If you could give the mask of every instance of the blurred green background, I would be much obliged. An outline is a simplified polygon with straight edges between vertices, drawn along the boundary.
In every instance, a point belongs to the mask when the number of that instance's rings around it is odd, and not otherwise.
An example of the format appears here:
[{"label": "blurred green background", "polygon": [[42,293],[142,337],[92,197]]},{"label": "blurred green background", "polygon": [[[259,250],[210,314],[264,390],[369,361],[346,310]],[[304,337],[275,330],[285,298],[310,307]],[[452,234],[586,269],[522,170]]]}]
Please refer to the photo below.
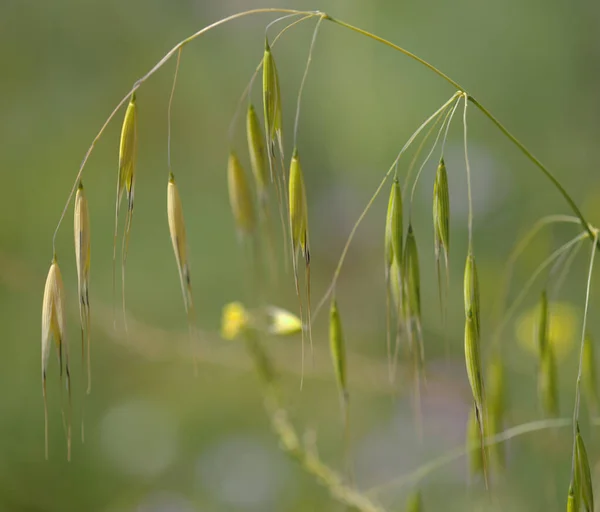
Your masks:
[{"label": "blurred green background", "polygon": [[[84,173],[92,224],[92,394],[85,399],[86,441],[79,443],[82,389],[71,204],[56,242],[69,300],[68,325],[73,364],[74,437],[72,462],[67,463],[55,356],[50,364],[50,460],[44,461],[42,400],[39,364],[40,312],[44,281],[52,255],[51,237],[83,156],[106,117],[134,83],[178,41],[210,23],[235,12],[265,5],[254,1],[60,0],[54,2],[0,1],[0,170],[0,318],[3,334],[0,458],[0,510],[14,511],[188,512],[344,510],[280,451],[262,407],[260,389],[242,344],[218,339],[221,307],[232,299],[252,303],[249,251],[238,244],[228,201],[226,179],[229,127],[238,99],[262,56],[264,27],[275,15],[248,17],[216,29],[184,49],[173,109],[172,157],[186,216],[199,325],[204,333],[199,349],[199,376],[194,378],[179,284],[166,222],[166,112],[175,62],[170,62],[139,89],[139,155],[135,211],[127,269],[127,305],[131,320],[129,336],[112,325],[111,260],[120,112],[98,143]],[[393,2],[348,0],[272,1],[267,6],[320,10],[386,37],[432,62],[468,89],[556,173],[592,223],[600,222],[600,188],[596,150],[600,134],[599,2],[545,0]],[[436,156],[424,170],[411,211],[421,257],[423,307],[428,379],[423,395],[423,443],[415,432],[410,379],[402,363],[397,383],[388,384],[385,348],[385,301],[382,258],[387,186],[357,232],[338,284],[337,294],[348,343],[353,458],[358,486],[365,491],[404,475],[463,443],[470,399],[463,359],[462,269],[466,251],[466,186],[459,115],[450,130],[445,156],[450,176],[452,219],[451,285],[447,326],[441,324],[435,282],[430,200]],[[323,296],[349,231],[405,140],[453,91],[440,78],[400,54],[332,24],[322,24],[302,103],[298,144],[306,177],[312,243],[313,303]],[[537,217],[570,211],[551,185],[477,110],[470,108],[469,137],[475,212],[475,245],[482,288],[483,356],[501,319],[495,307],[509,250]],[[464,458],[442,467],[419,483],[427,510],[563,510],[569,481],[571,438],[569,427],[515,438],[507,446],[508,470],[494,481],[493,500],[486,498],[480,477],[470,486]],[[304,390],[300,393],[300,337],[266,341],[280,371],[289,411],[300,430],[315,436],[321,457],[343,472],[344,462],[339,405],[328,354],[326,314],[314,324],[315,364],[307,366]],[[510,398],[506,427],[542,418],[536,395],[536,360],[526,346],[529,330],[510,320],[501,338]],[[571,415],[589,244],[584,244],[562,289],[553,299],[568,305],[557,342],[565,349],[559,361],[560,416]],[[281,79],[287,154],[291,154],[295,102],[315,21],[308,21],[289,31],[274,49]],[[518,262],[508,302],[549,252],[576,234],[574,226],[545,229]],[[293,278],[280,264],[279,285],[268,294],[269,302],[296,311]],[[390,485],[371,495],[389,510],[401,510],[410,485]],[[596,430],[582,423],[595,475],[599,449]],[[544,283],[544,276],[527,296],[516,317],[534,307]],[[243,116],[232,144],[247,166]],[[589,330],[598,338],[598,289],[593,289]],[[253,91],[254,102],[260,106],[260,79]],[[409,159],[401,160],[400,175],[405,178]]]}]

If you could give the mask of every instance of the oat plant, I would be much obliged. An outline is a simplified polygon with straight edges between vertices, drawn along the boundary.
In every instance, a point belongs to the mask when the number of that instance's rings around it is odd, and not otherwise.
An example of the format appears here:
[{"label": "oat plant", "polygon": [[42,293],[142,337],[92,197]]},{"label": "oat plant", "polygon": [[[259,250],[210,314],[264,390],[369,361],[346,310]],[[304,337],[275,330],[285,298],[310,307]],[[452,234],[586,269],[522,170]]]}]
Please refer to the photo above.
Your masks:
[{"label": "oat plant", "polygon": [[[126,330],[125,271],[133,215],[139,130],[143,130],[144,95],[140,93],[146,81],[173,59],[177,58],[168,110],[167,217],[192,347],[199,347],[183,207],[171,160],[171,116],[178,109],[173,100],[183,49],[219,26],[250,15],[280,15],[266,27],[261,59],[243,92],[230,125],[229,154],[224,156],[223,186],[228,188],[235,237],[261,249],[255,253],[274,264],[279,239],[287,270],[285,286],[292,286],[298,299],[298,310],[293,313],[271,303],[265,283],[253,283],[258,306],[247,307],[238,301],[223,308],[222,338],[242,340],[254,364],[264,397],[266,411],[281,447],[309,474],[328,489],[333,499],[362,512],[393,510],[383,505],[382,492],[406,487],[406,511],[426,510],[427,498],[422,482],[434,471],[460,458],[467,457],[471,484],[478,485],[476,476],[481,474],[489,493],[493,496],[495,478],[511,469],[501,447],[509,439],[547,429],[573,428],[573,451],[570,480],[562,483],[566,510],[594,510],[593,479],[588,453],[589,435],[580,430],[581,394],[585,395],[589,411],[596,412],[598,401],[593,339],[587,328],[593,265],[598,245],[598,232],[555,176],[492,113],[457,82],[425,60],[390,41],[319,11],[267,8],[241,12],[215,22],[178,43],[144,75],[138,79],[108,117],[85,154],[54,233],[51,265],[44,289],[42,311],[42,382],[46,422],[45,439],[48,457],[48,430],[46,396],[48,360],[53,339],[60,364],[60,386],[65,371],[68,396],[68,414],[62,416],[67,439],[67,458],[71,453],[71,386],[66,314],[69,307],[59,267],[55,241],[72,199],[75,204],[74,229],[83,366],[87,367],[87,393],[91,384],[90,331],[90,267],[91,245],[90,214],[81,179],[90,155],[109,124],[124,110],[119,147],[114,149],[117,165],[113,262],[113,292],[116,287],[116,255],[121,205],[125,196],[127,206],[121,244],[121,300]],[[464,444],[405,475],[367,490],[357,488],[350,474],[344,475],[323,461],[314,446],[304,443],[289,416],[276,365],[267,350],[266,337],[300,335],[303,380],[305,337],[313,348],[312,325],[329,304],[329,341],[333,376],[342,406],[344,429],[349,434],[349,400],[353,377],[348,366],[347,340],[352,338],[352,328],[342,322],[337,284],[343,277],[343,266],[358,228],[384,190],[389,190],[386,218],[381,218],[386,328],[386,339],[381,342],[387,355],[389,380],[394,387],[397,360],[401,356],[412,370],[417,422],[420,414],[420,390],[427,382],[428,345],[422,314],[421,273],[436,273],[442,325],[446,326],[448,302],[462,299],[450,296],[449,272],[452,201],[448,173],[466,173],[468,205],[468,244],[462,248],[452,245],[453,258],[466,254],[463,283],[465,380],[470,383],[471,403]],[[311,302],[311,266],[320,263],[311,259],[309,228],[312,221],[309,209],[313,179],[317,172],[299,147],[301,101],[320,29],[332,24],[384,45],[424,66],[449,86],[448,100],[431,113],[400,148],[349,233],[329,285],[314,307]],[[469,118],[476,112],[486,117],[562,196],[573,215],[552,215],[539,220],[515,247],[506,263],[503,284],[496,301],[497,326],[487,322],[490,315],[479,293],[488,284],[477,275],[468,138]],[[590,241],[590,261],[586,288],[579,365],[572,418],[560,418],[556,384],[560,368],[549,339],[551,302],[555,299],[580,247]],[[538,389],[542,419],[509,427],[503,335],[525,299],[537,295],[539,302],[536,326],[532,334],[538,355]],[[285,98],[294,96],[282,88],[274,50],[278,40],[299,23],[315,23],[296,99],[293,136],[284,132]],[[539,232],[560,222],[574,227],[573,237],[554,250],[532,273],[513,300],[507,305],[514,264]],[[434,182],[427,185],[433,192],[434,269],[424,269],[420,256],[429,234],[415,230],[413,203],[416,188],[423,185],[423,170],[434,154],[437,167]],[[444,152],[449,130],[461,105],[464,166],[447,167]],[[279,237],[272,219],[275,204],[281,221]],[[235,146],[236,132],[243,131],[247,144]],[[274,38],[268,31],[281,22],[285,25]],[[287,162],[286,143],[292,148]],[[250,173],[242,164],[248,158]],[[405,162],[410,149],[413,160]]]}]

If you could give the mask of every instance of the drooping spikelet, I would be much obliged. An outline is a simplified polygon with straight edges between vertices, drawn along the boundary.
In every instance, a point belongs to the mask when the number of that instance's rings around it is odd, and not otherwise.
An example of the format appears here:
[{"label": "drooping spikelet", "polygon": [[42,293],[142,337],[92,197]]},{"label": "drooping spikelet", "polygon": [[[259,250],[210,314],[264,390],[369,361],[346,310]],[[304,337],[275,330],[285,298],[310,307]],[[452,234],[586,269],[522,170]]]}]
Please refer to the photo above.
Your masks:
[{"label": "drooping spikelet", "polygon": [[580,486],[582,501],[585,508],[586,512],[594,512],[594,504],[593,489],[590,466],[586,448],[579,428],[579,423],[576,426],[575,453],[575,470],[578,482]]},{"label": "drooping spikelet", "polygon": [[573,478],[569,486],[568,496],[567,503],[567,512],[580,512],[580,497],[581,493],[576,478]]},{"label": "drooping spikelet", "polygon": [[[488,435],[491,436],[497,435],[503,431],[505,410],[506,410],[506,398],[504,378],[504,367],[500,355],[497,351],[491,358],[486,370],[486,401],[488,417]],[[503,469],[505,464],[504,443],[495,443],[488,447],[490,461],[492,468],[499,470]]]},{"label": "drooping spikelet", "polygon": [[445,313],[444,294],[442,290],[441,273],[441,259],[443,256],[446,276],[446,292],[448,288],[449,270],[449,254],[450,226],[449,222],[450,216],[450,206],[448,180],[446,166],[442,157],[438,166],[434,183],[433,196],[434,245],[440,304],[442,311],[443,319],[445,322]]},{"label": "drooping spikelet", "polygon": [[[312,354],[312,340],[310,290],[310,256],[308,222],[308,213],[306,193],[303,174],[298,155],[298,150],[295,148],[293,152],[290,168],[289,187],[289,223],[291,239],[292,257],[296,292],[299,302],[301,320],[303,320],[303,310],[298,278],[298,253],[301,252],[305,261],[305,272],[307,307],[308,329]],[[304,330],[302,338],[302,345],[304,345]]]},{"label": "drooping spikelet", "polygon": [[255,227],[255,217],[251,191],[247,179],[245,172],[236,154],[232,151],[229,156],[227,176],[228,176],[229,199],[237,229],[240,237],[244,236],[251,235]]},{"label": "drooping spikelet", "polygon": [[67,432],[67,456],[70,461],[71,445],[71,389],[69,355],[68,345],[66,335],[65,298],[64,288],[61,274],[56,257],[54,257],[46,280],[43,299],[42,313],[41,350],[42,382],[44,405],[45,429],[45,454],[48,459],[48,421],[46,388],[47,370],[51,341],[54,339],[58,357],[61,392],[62,397],[62,376],[64,367],[66,375],[69,398],[69,416]]},{"label": "drooping spikelet", "polygon": [[480,305],[479,284],[476,264],[472,250],[469,249],[465,266],[464,281],[465,316],[469,316],[469,310],[474,321],[475,327],[479,337],[480,331]]},{"label": "drooping spikelet", "polygon": [[195,371],[197,371],[194,341],[195,337],[195,317],[190,266],[188,256],[187,239],[182,204],[173,173],[170,172],[167,189],[167,215],[170,234],[178,269],[185,310],[187,317],[190,340],[194,359]]},{"label": "drooping spikelet", "polygon": [[256,185],[257,194],[263,214],[268,200],[268,171],[267,167],[268,163],[265,151],[265,146],[259,119],[253,105],[249,105],[247,115],[247,135],[249,152],[252,171]]},{"label": "drooping spikelet", "polygon": [[[263,61],[263,98],[265,127],[269,149],[272,156],[274,153],[274,142],[276,137],[281,138],[282,118],[281,101],[281,97],[278,73],[274,58],[267,38],[266,37]],[[270,178],[273,180],[273,173]]]},{"label": "drooping spikelet", "polygon": [[588,406],[591,412],[595,413],[598,409],[599,400],[598,393],[595,353],[593,341],[589,333],[586,333],[584,341],[582,367],[582,388],[587,401]]},{"label": "drooping spikelet", "polygon": [[136,96],[133,92],[127,108],[122,128],[119,149],[119,163],[117,185],[115,213],[115,223],[113,249],[113,296],[115,287],[115,272],[116,248],[119,212],[121,202],[124,192],[127,196],[127,211],[122,246],[122,296],[125,327],[127,326],[125,315],[125,269],[134,204],[134,198],[137,155],[137,113]]},{"label": "drooping spikelet", "polygon": [[346,365],[345,344],[341,320],[335,297],[331,300],[330,316],[329,331],[330,351],[334,368],[338,388],[342,397],[342,401],[345,405],[348,399],[347,380]]},{"label": "drooping spikelet", "polygon": [[401,188],[398,179],[395,177],[392,183],[387,209],[384,240],[386,293],[386,342],[390,381],[393,380],[395,365],[392,361],[391,348],[391,302],[392,296],[396,302],[397,322],[396,353],[398,348],[399,338],[399,325],[402,309],[402,295],[401,291],[403,286],[402,280],[403,250],[403,214]]},{"label": "drooping spikelet", "polygon": [[423,503],[421,492],[417,490],[410,494],[407,500],[406,505],[406,512],[423,512],[424,508]]},{"label": "drooping spikelet", "polygon": [[91,320],[89,298],[90,271],[91,251],[91,240],[89,214],[87,199],[84,192],[83,184],[80,181],[75,199],[74,218],[74,235],[76,262],[78,283],[79,304],[81,328],[82,360],[83,363],[85,351],[85,346],[87,343],[87,393],[89,394],[91,390],[91,368],[90,345],[90,336]]},{"label": "drooping spikelet", "polygon": [[472,478],[483,472],[483,460],[481,448],[481,432],[477,414],[477,410],[475,406],[470,409],[466,432],[466,444],[469,475]]},{"label": "drooping spikelet", "polygon": [[[404,293],[403,302],[410,343],[412,348],[416,350],[421,365],[424,361],[424,350],[422,337],[421,320],[420,270],[418,252],[416,240],[412,225],[413,224],[409,223],[404,249],[402,278],[404,283]],[[413,323],[416,327],[416,347],[413,332]]]},{"label": "drooping spikelet", "polygon": [[559,408],[558,399],[558,381],[556,362],[552,346],[548,345],[541,356],[538,372],[538,386],[539,398],[542,410],[545,415],[551,417],[557,416]]}]

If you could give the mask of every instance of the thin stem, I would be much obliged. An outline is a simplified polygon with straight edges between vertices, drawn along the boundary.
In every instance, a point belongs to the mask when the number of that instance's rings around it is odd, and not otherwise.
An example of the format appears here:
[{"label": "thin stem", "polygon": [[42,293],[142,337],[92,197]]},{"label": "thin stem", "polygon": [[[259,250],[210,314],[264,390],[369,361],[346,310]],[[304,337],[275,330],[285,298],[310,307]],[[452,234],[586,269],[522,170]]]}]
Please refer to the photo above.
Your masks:
[{"label": "thin stem", "polygon": [[437,68],[428,62],[409,51],[385,39],[365,30],[352,25],[338,19],[332,18],[331,16],[325,15],[327,20],[365,36],[374,40],[402,53],[412,59],[418,62],[435,73],[436,74],[457,89],[464,92],[464,88],[459,85],[459,84]]},{"label": "thin stem", "polygon": [[574,201],[564,188],[552,173],[511,133],[479,102],[469,95],[467,98],[475,106],[487,117],[493,122],[496,126],[514,145],[518,147],[525,156],[539,168],[542,172],[551,182],[567,202],[573,212],[579,219],[583,228],[584,228],[592,239],[594,236],[593,230]]},{"label": "thin stem", "polygon": [[114,117],[121,108],[129,99],[134,92],[149,78],[153,75],[176,53],[187,44],[211,30],[229,22],[249,15],[273,13],[306,14],[321,14],[316,12],[302,11],[290,9],[274,8],[260,8],[237,13],[217,21],[205,27],[178,43],[159,61],[144,75],[136,81],[130,90],[119,102],[108,117],[93,140],[84,157],[81,164],[60,216],[52,238],[53,254],[56,254],[56,238],[61,225],[74,194],[88,160],[95,146]]},{"label": "thin stem", "polygon": [[300,111],[302,95],[309,69],[312,58],[313,51],[315,46],[317,36],[319,28],[324,18],[322,15],[317,22],[313,34],[310,46],[307,60],[303,76],[300,84],[297,101],[296,114],[295,116],[293,146],[295,149],[297,145],[297,136],[299,123]]},{"label": "thin stem", "polygon": [[468,156],[467,116],[468,97],[466,93],[463,96],[465,100],[464,103],[463,122],[464,130],[464,150],[467,179],[468,201],[468,228],[469,246],[469,250],[472,250],[472,238],[473,212],[472,201],[471,178],[470,165]]},{"label": "thin stem", "polygon": [[442,142],[442,145],[440,157],[444,157],[443,156],[445,149],[445,145],[447,140],[448,132],[454,116],[456,110],[460,102],[460,98],[458,98],[450,116],[450,118],[447,124]]},{"label": "thin stem", "polygon": [[[393,487],[395,491],[402,486],[415,485],[426,477],[432,473],[457,460],[469,454],[470,452],[481,449],[480,443],[474,443],[469,446],[459,446],[449,451],[445,454],[421,466],[414,471],[396,478],[372,488],[368,492],[369,495],[377,494],[387,489]],[[508,429],[494,436],[485,438],[484,445],[487,447],[505,442],[512,439],[526,434],[548,429],[563,428],[570,426],[572,421],[570,418],[558,418],[554,419],[545,419],[522,424]]]},{"label": "thin stem", "polygon": [[338,279],[346,256],[354,236],[360,224],[370,209],[379,194],[391,172],[395,169],[401,156],[405,152],[415,139],[426,126],[452,103],[460,93],[457,92],[445,103],[425,121],[421,125],[412,135],[399,152],[391,166],[388,170],[353,227],[350,233],[343,249],[332,279],[331,283],[315,310],[313,317],[313,321],[315,321],[320,311],[335,288]]},{"label": "thin stem", "polygon": [[596,253],[596,245],[598,241],[598,233],[597,229],[594,233],[594,243],[592,247],[588,274],[586,288],[586,293],[581,337],[579,363],[575,394],[575,401],[572,425],[573,425],[573,462],[572,471],[574,471],[575,465],[575,460],[576,438],[580,407],[581,383],[583,367],[584,351],[586,332],[588,309],[589,311],[589,302],[594,262]]},{"label": "thin stem", "polygon": [[178,48],[176,64],[173,82],[168,105],[168,125],[167,129],[168,133],[167,147],[168,167],[168,171],[171,172],[172,171],[171,158],[171,126],[172,104],[177,81],[178,74],[180,63],[181,58],[182,48]]},{"label": "thin stem", "polygon": [[[411,193],[409,207],[409,211],[413,210],[412,209],[412,205],[416,188],[421,174],[424,168],[428,162],[436,148],[441,135],[445,127],[449,121],[458,104],[459,98],[458,98],[454,107],[452,110],[447,112],[445,117],[440,128],[432,146],[429,152],[420,166],[414,181]],[[409,213],[409,219],[411,216]]]}]

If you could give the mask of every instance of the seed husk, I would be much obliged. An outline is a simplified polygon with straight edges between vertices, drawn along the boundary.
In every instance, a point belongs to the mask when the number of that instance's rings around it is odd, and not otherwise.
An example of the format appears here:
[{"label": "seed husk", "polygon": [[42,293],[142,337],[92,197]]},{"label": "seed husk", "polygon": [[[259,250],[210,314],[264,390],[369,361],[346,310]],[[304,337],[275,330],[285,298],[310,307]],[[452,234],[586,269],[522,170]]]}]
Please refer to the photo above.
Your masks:
[{"label": "seed husk", "polygon": [[[424,349],[422,337],[421,320],[420,272],[418,252],[416,240],[412,225],[413,224],[409,223],[404,250],[403,262],[404,266],[402,276],[404,284],[404,294],[402,302],[405,311],[406,325],[408,329],[409,340],[412,347],[416,348],[420,366],[424,361]],[[416,347],[414,343],[415,342],[412,325],[414,323],[416,327]]]},{"label": "seed husk", "polygon": [[51,343],[53,338],[57,351],[59,366],[60,388],[62,397],[62,376],[64,367],[69,398],[69,408],[67,432],[67,457],[70,461],[71,451],[71,388],[69,354],[66,332],[65,301],[65,295],[62,277],[56,257],[54,257],[46,280],[43,299],[42,310],[41,356],[42,370],[42,379],[45,423],[45,455],[48,459],[48,420],[46,387],[47,369]]},{"label": "seed husk", "polygon": [[247,138],[252,171],[256,185],[257,193],[260,204],[264,207],[268,200],[268,165],[260,122],[254,106],[251,103],[248,108],[247,117]]},{"label": "seed husk", "polygon": [[335,296],[331,301],[329,333],[330,349],[337,384],[344,401],[347,401],[348,393],[347,388],[346,359],[344,338],[341,320]]},{"label": "seed husk", "polygon": [[[484,404],[484,388],[481,367],[479,341],[474,319],[469,311],[466,319],[465,330],[465,354],[467,374],[471,388],[474,401],[479,412],[482,413]],[[484,417],[481,413],[480,417]]]},{"label": "seed husk", "polygon": [[[306,287],[308,328],[311,350],[311,355],[313,348],[312,342],[310,290],[310,255],[308,229],[308,215],[306,193],[303,172],[299,160],[297,147],[293,152],[290,168],[289,191],[289,218],[292,252],[292,258],[294,274],[296,294],[299,301],[300,317],[303,322],[303,309],[299,286],[298,273],[298,253],[301,251],[305,261],[305,275]],[[302,346],[304,346],[304,329],[302,335]]]},{"label": "seed husk", "polygon": [[580,501],[579,499],[580,495],[580,491],[577,484],[576,479],[573,479],[570,484],[568,493],[567,506],[567,512],[580,512]]},{"label": "seed husk", "polygon": [[229,156],[228,165],[228,183],[230,203],[238,232],[240,237],[247,235],[251,235],[255,227],[255,217],[251,191],[247,179],[246,174],[235,152],[231,151]]},{"label": "seed husk", "polygon": [[174,174],[170,171],[167,188],[167,215],[170,235],[178,269],[180,283],[188,324],[188,328],[194,361],[194,368],[197,373],[197,365],[194,347],[195,329],[195,317],[191,275],[190,266],[188,257],[187,238],[182,205],[178,188],[175,181]]},{"label": "seed husk", "polygon": [[589,333],[586,333],[583,350],[582,387],[589,407],[592,412],[596,412],[598,409],[598,391],[596,367],[594,344],[592,339]]},{"label": "seed husk", "polygon": [[542,357],[548,345],[549,321],[547,292],[544,290],[541,294],[538,309],[537,338],[537,345],[539,350],[540,358]]},{"label": "seed husk", "polygon": [[[488,435],[493,436],[498,434],[503,431],[504,415],[506,408],[506,399],[504,379],[504,367],[499,353],[495,353],[492,357],[487,367],[486,392],[488,419],[487,425],[488,429]],[[490,455],[490,462],[493,467],[500,470],[504,467],[504,443],[496,443],[487,448]]]},{"label": "seed husk", "polygon": [[446,293],[448,292],[449,284],[449,259],[450,223],[449,225],[450,214],[449,191],[446,167],[443,158],[441,158],[438,166],[434,183],[433,194],[433,213],[434,235],[434,248],[439,299],[443,323],[445,324],[446,310],[445,299],[442,282],[441,261],[443,257],[446,279]]},{"label": "seed husk", "polygon": [[586,512],[594,512],[594,507],[593,488],[592,483],[590,466],[585,445],[579,429],[579,425],[577,423],[576,430],[576,453],[575,458],[580,478],[579,479],[582,499]]},{"label": "seed husk", "polygon": [[482,453],[480,448],[481,444],[481,432],[477,417],[476,407],[471,407],[468,419],[466,438],[467,438],[466,447],[468,451],[469,470],[469,474],[473,477],[483,472],[483,464]]},{"label": "seed husk", "polygon": [[137,158],[137,117],[136,94],[133,93],[127,108],[122,128],[119,149],[119,163],[116,198],[114,239],[113,246],[113,296],[115,288],[115,274],[116,246],[120,205],[125,192],[127,197],[127,210],[122,245],[122,297],[125,328],[127,327],[125,308],[125,269],[134,204],[135,174]]},{"label": "seed husk", "polygon": [[540,359],[540,366],[538,372],[538,383],[539,397],[542,410],[546,416],[552,417],[557,416],[559,407],[558,400],[558,387],[556,362],[553,349],[550,345],[547,345]]},{"label": "seed husk", "polygon": [[[265,38],[265,47],[263,61],[263,98],[265,127],[271,154],[274,154],[273,145],[276,136],[281,136],[282,117],[281,106],[281,97],[278,73],[274,58],[267,38]],[[271,178],[273,181],[273,174]]]},{"label": "seed husk", "polygon": [[89,394],[91,390],[91,366],[90,347],[91,321],[89,297],[90,273],[91,251],[91,239],[88,202],[84,192],[83,185],[80,181],[75,198],[74,219],[74,237],[78,286],[81,333],[82,364],[87,344],[87,393]]},{"label": "seed husk", "polygon": [[417,490],[412,493],[408,498],[406,504],[406,512],[423,512],[424,508],[423,503],[421,492]]},{"label": "seed husk", "polygon": [[480,334],[480,302],[479,285],[477,269],[475,259],[471,248],[469,248],[465,267],[464,280],[464,290],[465,312],[465,316],[471,316],[473,320],[477,335],[478,338]]}]

